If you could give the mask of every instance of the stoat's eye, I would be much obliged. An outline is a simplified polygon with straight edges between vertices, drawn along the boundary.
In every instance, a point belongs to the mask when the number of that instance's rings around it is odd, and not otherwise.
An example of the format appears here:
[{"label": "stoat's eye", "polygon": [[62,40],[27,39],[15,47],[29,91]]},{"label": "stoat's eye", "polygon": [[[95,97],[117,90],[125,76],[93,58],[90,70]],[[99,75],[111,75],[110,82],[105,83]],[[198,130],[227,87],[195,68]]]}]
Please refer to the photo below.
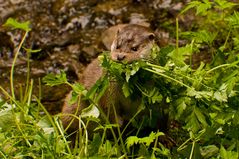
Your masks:
[{"label": "stoat's eye", "polygon": [[150,34],[149,34],[148,38],[149,36],[149,40],[154,40],[155,39],[155,35],[152,33]]},{"label": "stoat's eye", "polygon": [[132,47],[131,50],[133,51],[137,51],[139,49],[136,47]]},{"label": "stoat's eye", "polygon": [[117,44],[116,47],[116,49],[119,49],[120,47],[121,46]]}]

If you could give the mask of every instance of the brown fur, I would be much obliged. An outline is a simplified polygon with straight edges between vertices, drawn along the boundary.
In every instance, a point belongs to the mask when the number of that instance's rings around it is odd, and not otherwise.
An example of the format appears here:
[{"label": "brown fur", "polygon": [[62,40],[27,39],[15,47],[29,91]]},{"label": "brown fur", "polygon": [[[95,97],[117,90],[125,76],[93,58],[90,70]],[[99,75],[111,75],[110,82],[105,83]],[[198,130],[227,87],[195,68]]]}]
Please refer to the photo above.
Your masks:
[{"label": "brown fur", "polygon": [[[130,62],[144,58],[145,59],[149,58],[150,53],[154,43],[154,35],[152,31],[145,27],[138,25],[129,24],[124,27],[118,31],[114,41],[113,42],[111,48],[111,59],[115,61],[124,62],[130,63]],[[122,90],[122,86],[116,81],[111,81],[109,87],[104,94],[100,100],[98,104],[104,111],[107,115],[107,110],[111,109],[110,110],[110,122],[116,123],[114,114],[112,110],[114,105],[117,113],[118,124],[122,125],[125,120],[128,120],[136,113],[137,109],[141,102],[137,97],[133,99],[129,97],[127,98],[123,95]],[[98,59],[94,59],[87,67],[84,71],[81,78],[79,82],[85,86],[85,88],[89,90],[95,83],[103,74],[103,70],[100,65]],[[89,105],[85,102],[81,102],[78,112],[77,109],[77,104],[69,105],[69,100],[71,97],[71,92],[66,98],[62,111],[63,114],[75,114],[80,115],[80,111]],[[73,118],[70,116],[65,115],[61,118],[65,129]],[[71,131],[79,129],[78,123],[80,123],[75,120],[70,128]]]}]

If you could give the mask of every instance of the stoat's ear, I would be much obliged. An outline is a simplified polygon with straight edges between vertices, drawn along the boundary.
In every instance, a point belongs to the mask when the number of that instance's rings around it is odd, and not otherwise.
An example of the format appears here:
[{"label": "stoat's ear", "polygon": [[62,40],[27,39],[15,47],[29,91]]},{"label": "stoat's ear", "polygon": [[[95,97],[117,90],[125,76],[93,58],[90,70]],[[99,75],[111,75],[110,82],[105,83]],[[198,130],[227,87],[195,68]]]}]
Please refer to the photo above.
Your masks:
[{"label": "stoat's ear", "polygon": [[155,34],[151,33],[148,35],[149,40],[151,40],[151,41],[155,39]]}]

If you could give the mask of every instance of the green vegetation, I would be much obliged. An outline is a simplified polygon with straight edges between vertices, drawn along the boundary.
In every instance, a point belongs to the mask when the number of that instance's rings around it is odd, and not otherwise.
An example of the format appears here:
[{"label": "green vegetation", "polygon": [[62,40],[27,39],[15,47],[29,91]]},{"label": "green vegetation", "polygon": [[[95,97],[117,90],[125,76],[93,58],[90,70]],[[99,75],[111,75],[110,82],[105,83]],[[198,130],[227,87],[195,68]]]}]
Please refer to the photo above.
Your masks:
[{"label": "green vegetation", "polygon": [[[181,16],[189,11],[196,11],[196,19],[191,31],[182,32],[177,26],[175,35],[177,40],[175,46],[169,46],[159,49],[156,45],[152,51],[152,61],[138,61],[131,64],[124,64],[113,62],[104,54],[99,57],[107,73],[95,85],[89,92],[79,83],[73,84],[69,83],[64,72],[58,75],[50,74],[43,79],[47,84],[52,86],[64,83],[72,87],[73,91],[72,103],[80,96],[90,101],[91,105],[83,111],[81,116],[72,115],[80,121],[82,129],[76,139],[74,148],[69,147],[68,137],[65,133],[58,118],[63,114],[53,116],[49,115],[40,102],[40,97],[32,97],[33,82],[27,76],[27,87],[20,101],[15,98],[13,87],[13,73],[11,73],[11,95],[0,86],[1,91],[6,95],[9,101],[0,101],[0,158],[81,158],[85,157],[110,158],[215,158],[230,158],[235,159],[239,157],[239,112],[238,108],[239,100],[239,62],[238,55],[239,36],[238,32],[239,22],[239,12],[233,10],[239,5],[222,0],[205,1],[193,1],[182,11]],[[140,93],[143,102],[138,111],[122,131],[118,125],[109,122],[105,113],[97,106],[97,102],[103,94],[112,78],[122,82],[124,95],[129,96],[135,93]],[[193,67],[193,59],[195,55],[208,54],[213,58],[209,64],[201,63],[198,68]],[[155,129],[159,123],[158,116],[166,118],[170,121],[167,132],[160,132]],[[9,25],[22,29],[27,34],[30,30],[27,23],[22,25],[12,19]],[[90,120],[98,124],[92,138],[88,137],[91,132],[86,129]],[[140,130],[151,127],[153,131],[142,137]],[[179,47],[179,40],[186,40],[187,44]],[[126,131],[132,124],[132,132],[127,132],[131,135],[126,135]],[[26,36],[24,36],[18,50],[21,49]],[[39,115],[39,111],[45,111],[45,116]],[[99,113],[104,114],[102,119],[98,119]],[[143,117],[138,115],[146,111]],[[28,53],[35,52],[28,49]],[[14,71],[14,62],[11,70]],[[165,142],[165,133],[168,138]]]}]

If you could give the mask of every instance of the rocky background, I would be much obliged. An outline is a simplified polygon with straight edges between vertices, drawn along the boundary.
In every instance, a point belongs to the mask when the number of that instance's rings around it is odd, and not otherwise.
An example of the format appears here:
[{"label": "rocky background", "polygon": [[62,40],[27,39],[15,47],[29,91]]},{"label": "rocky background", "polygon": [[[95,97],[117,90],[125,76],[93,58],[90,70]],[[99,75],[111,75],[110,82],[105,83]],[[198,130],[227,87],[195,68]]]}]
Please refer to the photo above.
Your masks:
[{"label": "rocky background", "polygon": [[[159,45],[164,46],[170,43],[174,45],[175,29],[175,19],[179,12],[190,0],[177,1],[179,0],[86,0],[0,0],[0,85],[10,93],[10,71],[14,53],[23,35],[22,31],[16,30],[11,30],[1,27],[9,17],[14,18],[21,22],[30,21],[32,30],[28,36],[26,41],[23,47],[34,49],[42,49],[37,53],[33,53],[30,58],[31,70],[31,76],[34,80],[34,94],[38,96],[40,87],[41,87],[41,96],[42,102],[45,106],[52,114],[57,113],[61,110],[61,104],[69,88],[60,86],[56,87],[49,87],[40,82],[40,79],[49,73],[59,73],[60,70],[64,70],[67,74],[70,82],[76,81],[87,64],[110,45],[108,42],[112,37],[111,30],[107,29],[119,24],[138,23],[151,27],[160,39]],[[24,88],[27,70],[27,56],[23,49],[17,61],[14,77],[14,83],[16,91],[20,88]],[[192,27],[191,22],[194,18],[188,15],[187,17],[180,17],[180,28],[188,29]],[[21,96],[19,92],[16,92],[18,97]]]}]

